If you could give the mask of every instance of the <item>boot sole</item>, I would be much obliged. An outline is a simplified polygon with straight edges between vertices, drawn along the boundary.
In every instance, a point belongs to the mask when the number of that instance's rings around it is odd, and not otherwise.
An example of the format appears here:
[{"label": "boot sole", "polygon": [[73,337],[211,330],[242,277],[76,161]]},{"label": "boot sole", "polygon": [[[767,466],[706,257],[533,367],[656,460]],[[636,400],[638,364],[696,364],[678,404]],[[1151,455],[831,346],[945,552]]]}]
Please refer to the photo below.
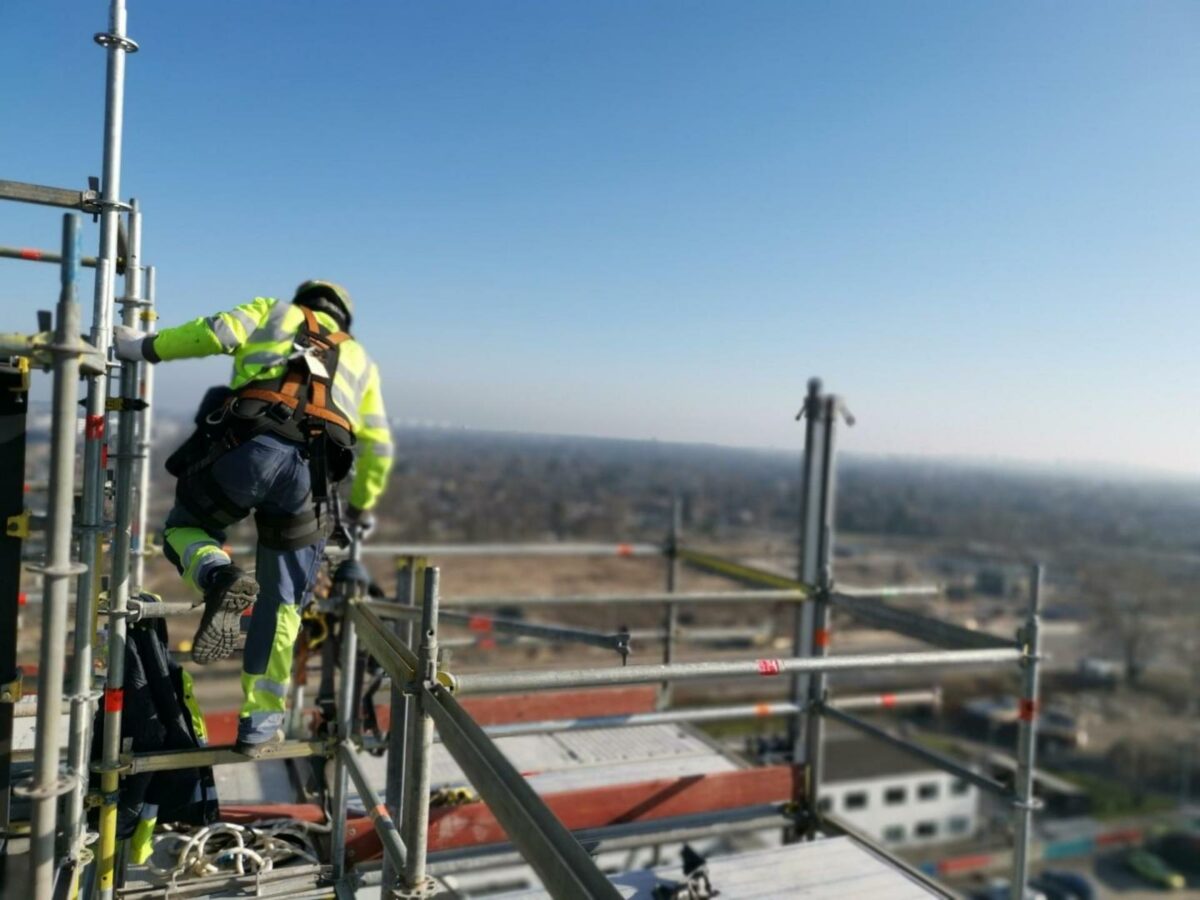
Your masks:
[{"label": "boot sole", "polygon": [[234,654],[241,631],[241,619],[244,612],[254,603],[259,591],[259,585],[251,576],[245,575],[234,582],[225,590],[220,600],[206,611],[195,636],[191,655],[193,662],[203,665],[223,660]]}]

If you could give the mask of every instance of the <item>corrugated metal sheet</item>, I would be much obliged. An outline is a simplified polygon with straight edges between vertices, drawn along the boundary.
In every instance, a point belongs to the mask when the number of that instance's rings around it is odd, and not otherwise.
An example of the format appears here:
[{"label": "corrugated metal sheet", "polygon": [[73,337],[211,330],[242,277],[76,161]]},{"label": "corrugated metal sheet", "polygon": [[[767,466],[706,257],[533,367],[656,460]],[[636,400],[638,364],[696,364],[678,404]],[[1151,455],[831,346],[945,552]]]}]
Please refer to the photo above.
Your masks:
[{"label": "corrugated metal sheet", "polygon": [[[716,857],[709,860],[709,870],[712,883],[722,897],[731,900],[783,900],[788,897],[809,900],[924,900],[938,895],[845,836],[780,847]],[[678,868],[630,872],[612,876],[611,880],[623,897],[629,900],[651,900],[656,885],[677,883],[682,877]],[[535,888],[490,895],[505,900],[542,900],[550,895],[542,889]]]}]

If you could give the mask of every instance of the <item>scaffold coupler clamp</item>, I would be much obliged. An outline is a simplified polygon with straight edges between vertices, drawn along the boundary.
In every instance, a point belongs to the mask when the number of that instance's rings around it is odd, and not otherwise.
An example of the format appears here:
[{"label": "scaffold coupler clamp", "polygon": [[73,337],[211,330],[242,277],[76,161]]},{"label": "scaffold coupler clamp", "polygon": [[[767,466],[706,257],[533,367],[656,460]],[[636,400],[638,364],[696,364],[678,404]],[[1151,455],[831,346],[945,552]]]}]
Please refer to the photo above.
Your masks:
[{"label": "scaffold coupler clamp", "polygon": [[654,900],[707,900],[720,896],[720,891],[713,887],[707,865],[707,860],[694,850],[686,843],[682,850],[682,861],[684,872],[684,881],[656,885],[651,895]]},{"label": "scaffold coupler clamp", "polygon": [[631,634],[627,628],[622,626],[621,630],[615,635],[614,642],[614,649],[620,654],[622,666],[628,665],[628,658],[632,652],[631,641]]},{"label": "scaffold coupler clamp", "polygon": [[441,885],[431,876],[426,876],[421,884],[414,886],[398,885],[386,890],[383,895],[384,898],[392,898],[392,900],[422,900],[426,898],[437,896],[442,890]]}]

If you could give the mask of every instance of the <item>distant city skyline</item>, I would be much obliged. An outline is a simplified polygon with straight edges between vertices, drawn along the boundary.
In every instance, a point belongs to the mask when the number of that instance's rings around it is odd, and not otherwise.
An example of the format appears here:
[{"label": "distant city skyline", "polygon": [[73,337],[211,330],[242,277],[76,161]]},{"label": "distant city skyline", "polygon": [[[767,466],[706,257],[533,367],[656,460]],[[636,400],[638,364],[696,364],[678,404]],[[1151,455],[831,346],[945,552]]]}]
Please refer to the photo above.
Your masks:
[{"label": "distant city skyline", "polygon": [[[344,281],[359,301],[359,334],[380,362],[391,416],[474,428],[788,448],[803,442],[793,417],[812,374],[846,397],[859,421],[842,442],[848,452],[1127,467],[1188,474],[1200,472],[1200,423],[1193,411],[1200,377],[1200,253],[1200,124],[1200,6],[1184,2],[1035,4],[720,2],[354,4],[352,14],[310,1],[166,5],[130,0],[129,31],[144,49],[129,59],[123,194],[139,198],[146,213],[145,258],[158,266],[162,325],[212,313],[258,295],[286,296],[305,277]],[[0,100],[0,178],[74,187],[99,170],[104,56],[90,41],[105,22],[104,4],[14,0],[0,8],[0,29],[24,38],[0,59],[0,78],[17,88]],[[0,260],[0,328],[32,330],[35,310],[54,305],[55,268]],[[184,412],[228,369],[224,360],[159,367],[163,406]],[[57,212],[0,203],[0,243],[55,248]],[[85,323],[91,320],[90,277],[81,294]],[[94,253],[97,229],[87,220],[85,252]]]}]

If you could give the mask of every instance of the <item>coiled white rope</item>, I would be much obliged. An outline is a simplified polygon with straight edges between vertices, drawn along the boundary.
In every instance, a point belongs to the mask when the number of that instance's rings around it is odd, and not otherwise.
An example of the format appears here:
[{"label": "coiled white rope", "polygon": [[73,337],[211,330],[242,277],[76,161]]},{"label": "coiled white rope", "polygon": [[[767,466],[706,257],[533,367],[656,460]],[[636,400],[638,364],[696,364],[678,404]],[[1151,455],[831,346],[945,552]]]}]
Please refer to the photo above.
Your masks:
[{"label": "coiled white rope", "polygon": [[174,855],[174,864],[163,869],[148,862],[150,872],[175,884],[180,879],[213,875],[229,872],[239,875],[266,873],[279,864],[297,861],[318,864],[320,860],[311,834],[329,832],[330,824],[310,823],[289,819],[262,821],[250,827],[222,821],[199,828],[193,832],[165,831],[155,837],[155,851],[168,842],[182,845]]}]

